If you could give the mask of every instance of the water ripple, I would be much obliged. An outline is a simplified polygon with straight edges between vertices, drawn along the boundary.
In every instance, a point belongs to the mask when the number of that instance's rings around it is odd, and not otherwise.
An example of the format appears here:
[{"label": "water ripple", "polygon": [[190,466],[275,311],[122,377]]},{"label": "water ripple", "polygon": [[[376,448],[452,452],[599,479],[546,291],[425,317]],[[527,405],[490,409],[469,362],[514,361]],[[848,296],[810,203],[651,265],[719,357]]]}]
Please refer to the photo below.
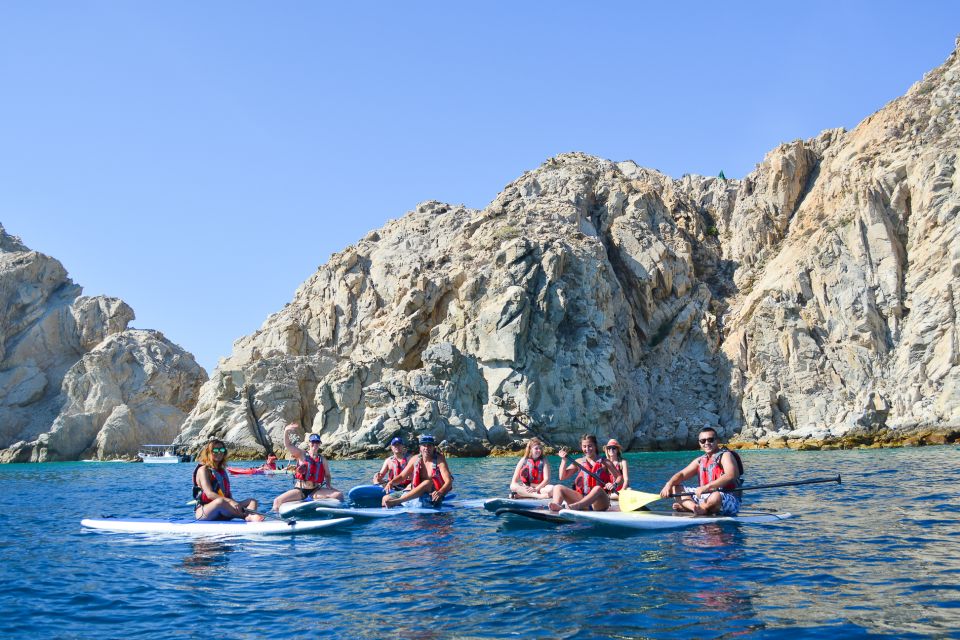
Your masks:
[{"label": "water ripple", "polygon": [[[58,638],[147,638],[164,637],[295,638],[317,636],[340,638],[634,638],[955,637],[960,624],[960,563],[951,552],[960,534],[960,507],[956,495],[929,487],[951,487],[960,456],[956,446],[919,449],[819,452],[744,451],[750,484],[843,473],[843,484],[786,488],[749,494],[749,509],[789,510],[799,516],[767,527],[711,525],[649,534],[577,524],[560,526],[498,518],[479,509],[432,517],[406,516],[356,525],[336,532],[287,539],[185,538],[81,531],[81,517],[104,514],[156,517],[184,516],[192,465],[53,464],[0,466],[0,607],[11,614],[0,617],[0,633],[13,638],[33,638],[40,631]],[[452,460],[462,499],[500,493],[516,462],[509,459],[469,460]],[[630,454],[632,476],[639,490],[655,490],[691,453]],[[234,491],[266,501],[288,485],[273,478],[252,476],[235,479]],[[334,462],[337,486],[364,484],[378,466],[376,461]],[[72,500],[57,500],[47,490],[50,480],[71,488]]]}]

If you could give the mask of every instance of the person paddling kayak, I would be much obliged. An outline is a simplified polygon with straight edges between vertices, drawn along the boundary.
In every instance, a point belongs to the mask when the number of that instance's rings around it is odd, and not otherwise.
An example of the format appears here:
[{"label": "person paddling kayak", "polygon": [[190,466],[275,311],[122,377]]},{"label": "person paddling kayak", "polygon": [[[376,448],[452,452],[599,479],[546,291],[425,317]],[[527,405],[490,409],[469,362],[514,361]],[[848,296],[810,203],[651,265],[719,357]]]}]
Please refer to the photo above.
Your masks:
[{"label": "person paddling kayak", "polygon": [[271,453],[267,458],[264,464],[260,466],[260,470],[277,470],[277,457]]},{"label": "person paddling kayak", "polygon": [[511,498],[532,498],[539,499],[552,497],[554,486],[550,483],[550,471],[549,466],[543,454],[543,442],[537,438],[532,438],[527,442],[524,454],[516,466],[510,485]]},{"label": "person paddling kayak", "polygon": [[228,454],[227,446],[220,440],[215,439],[208,442],[198,456],[199,462],[193,473],[193,496],[197,503],[195,514],[196,520],[227,520],[242,518],[250,522],[264,521],[263,515],[249,513],[257,509],[257,501],[251,498],[238,501],[232,497],[226,465]]},{"label": "person paddling kayak", "polygon": [[[408,463],[407,449],[403,440],[399,437],[394,437],[390,442],[390,447],[392,455],[386,459],[378,472],[373,475],[373,484],[382,484],[395,478],[401,473]],[[410,482],[404,482],[402,483],[394,483],[393,487],[400,488],[405,488]]]},{"label": "person paddling kayak", "polygon": [[[554,511],[561,511],[563,501],[567,503],[568,508],[574,510],[583,510],[606,511],[610,506],[610,499],[608,493],[615,489],[617,483],[622,479],[620,473],[614,464],[606,458],[599,456],[597,438],[591,434],[584,434],[581,438],[581,448],[585,456],[578,461],[579,467],[575,464],[567,465],[568,452],[565,448],[557,452],[561,459],[559,470],[559,480],[563,481],[579,471],[574,481],[574,489],[558,484],[554,488],[552,498],[549,508]],[[585,469],[595,475],[585,473]],[[599,476],[600,480],[593,476]]]},{"label": "person paddling kayak", "polygon": [[291,443],[290,434],[300,429],[298,423],[292,423],[284,429],[284,446],[296,462],[295,481],[294,488],[278,496],[273,503],[273,510],[278,511],[280,505],[286,502],[305,500],[309,498],[314,499],[327,498],[339,500],[343,500],[343,493],[332,487],[332,476],[328,465],[319,451],[321,440],[319,434],[310,434],[306,451]]},{"label": "person paddling kayak", "polygon": [[[741,491],[715,491],[719,489],[732,490],[742,486],[743,466],[739,454],[718,445],[716,430],[711,427],[705,427],[699,432],[698,441],[703,454],[669,479],[660,492],[661,497],[666,498],[679,493],[695,493],[695,495],[677,498],[673,506],[674,510],[692,512],[699,515],[716,514],[727,516],[736,516],[741,506]],[[683,481],[697,475],[699,476],[699,487],[693,488],[683,486]]]},{"label": "person paddling kayak", "polygon": [[[444,455],[437,450],[434,436],[426,434],[419,437],[419,454],[410,459],[403,471],[384,485],[385,495],[382,500],[382,507],[391,507],[421,496],[427,496],[434,507],[441,506],[443,497],[451,491],[453,486],[453,478],[450,472]],[[393,497],[389,494],[395,486],[401,486],[409,480],[409,490],[400,497]]]}]

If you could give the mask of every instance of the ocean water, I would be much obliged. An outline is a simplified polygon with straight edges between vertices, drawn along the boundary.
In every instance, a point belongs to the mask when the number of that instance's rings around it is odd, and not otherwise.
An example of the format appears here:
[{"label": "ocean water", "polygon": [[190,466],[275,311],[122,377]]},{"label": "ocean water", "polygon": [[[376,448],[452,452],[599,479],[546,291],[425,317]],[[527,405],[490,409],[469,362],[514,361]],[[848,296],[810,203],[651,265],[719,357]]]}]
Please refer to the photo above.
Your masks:
[{"label": "ocean water", "polygon": [[[555,525],[501,519],[479,508],[438,515],[404,515],[319,534],[279,538],[187,538],[81,530],[80,519],[104,515],[171,518],[188,515],[192,464],[61,463],[0,466],[0,635],[5,638],[638,638],[960,637],[960,446],[911,449],[816,452],[744,451],[748,485],[841,474],[844,482],[745,493],[745,508],[790,511],[799,517],[767,525],[708,525],[659,533],[627,532],[579,524]],[[450,459],[459,499],[504,496],[515,459]],[[694,452],[628,454],[633,488],[656,492],[671,473],[693,458]],[[267,501],[291,485],[289,477],[233,477],[234,495]],[[344,489],[369,482],[378,461],[333,461],[334,485]]]}]

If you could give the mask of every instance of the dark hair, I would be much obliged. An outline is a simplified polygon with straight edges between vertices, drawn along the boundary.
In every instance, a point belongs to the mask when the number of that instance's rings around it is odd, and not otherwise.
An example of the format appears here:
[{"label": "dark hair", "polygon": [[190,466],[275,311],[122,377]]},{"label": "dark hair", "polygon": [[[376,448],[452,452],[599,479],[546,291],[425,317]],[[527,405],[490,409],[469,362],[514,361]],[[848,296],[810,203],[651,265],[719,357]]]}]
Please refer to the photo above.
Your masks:
[{"label": "dark hair", "polygon": [[598,441],[595,435],[591,434],[583,434],[580,439],[581,443],[584,440],[588,440],[592,442],[595,448],[599,449]]},{"label": "dark hair", "polygon": [[716,438],[717,434],[718,436],[716,429],[710,426],[705,426],[697,433],[712,432]]}]

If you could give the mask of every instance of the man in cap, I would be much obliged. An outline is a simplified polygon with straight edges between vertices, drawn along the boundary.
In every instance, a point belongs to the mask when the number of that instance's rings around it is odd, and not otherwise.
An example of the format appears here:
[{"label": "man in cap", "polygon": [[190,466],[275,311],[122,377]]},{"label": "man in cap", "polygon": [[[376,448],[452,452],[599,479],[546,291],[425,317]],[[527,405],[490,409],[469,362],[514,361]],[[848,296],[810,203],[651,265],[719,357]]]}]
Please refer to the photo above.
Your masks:
[{"label": "man in cap", "polygon": [[280,505],[286,502],[325,498],[343,500],[343,493],[332,487],[332,477],[329,467],[323,457],[319,452],[321,441],[319,434],[309,434],[307,450],[302,449],[290,442],[290,435],[301,427],[296,423],[292,423],[284,429],[284,446],[296,462],[295,481],[294,488],[278,496],[273,503],[273,509],[278,511]]},{"label": "man in cap", "polygon": [[[433,507],[441,506],[443,498],[452,490],[453,480],[444,455],[437,449],[434,435],[425,434],[419,437],[419,454],[413,457],[396,477],[387,481],[384,487],[385,495],[382,501],[382,506],[389,507],[423,496],[424,500],[428,500]],[[409,480],[409,490],[400,497],[391,497],[390,492],[394,486],[399,486]]]}]

